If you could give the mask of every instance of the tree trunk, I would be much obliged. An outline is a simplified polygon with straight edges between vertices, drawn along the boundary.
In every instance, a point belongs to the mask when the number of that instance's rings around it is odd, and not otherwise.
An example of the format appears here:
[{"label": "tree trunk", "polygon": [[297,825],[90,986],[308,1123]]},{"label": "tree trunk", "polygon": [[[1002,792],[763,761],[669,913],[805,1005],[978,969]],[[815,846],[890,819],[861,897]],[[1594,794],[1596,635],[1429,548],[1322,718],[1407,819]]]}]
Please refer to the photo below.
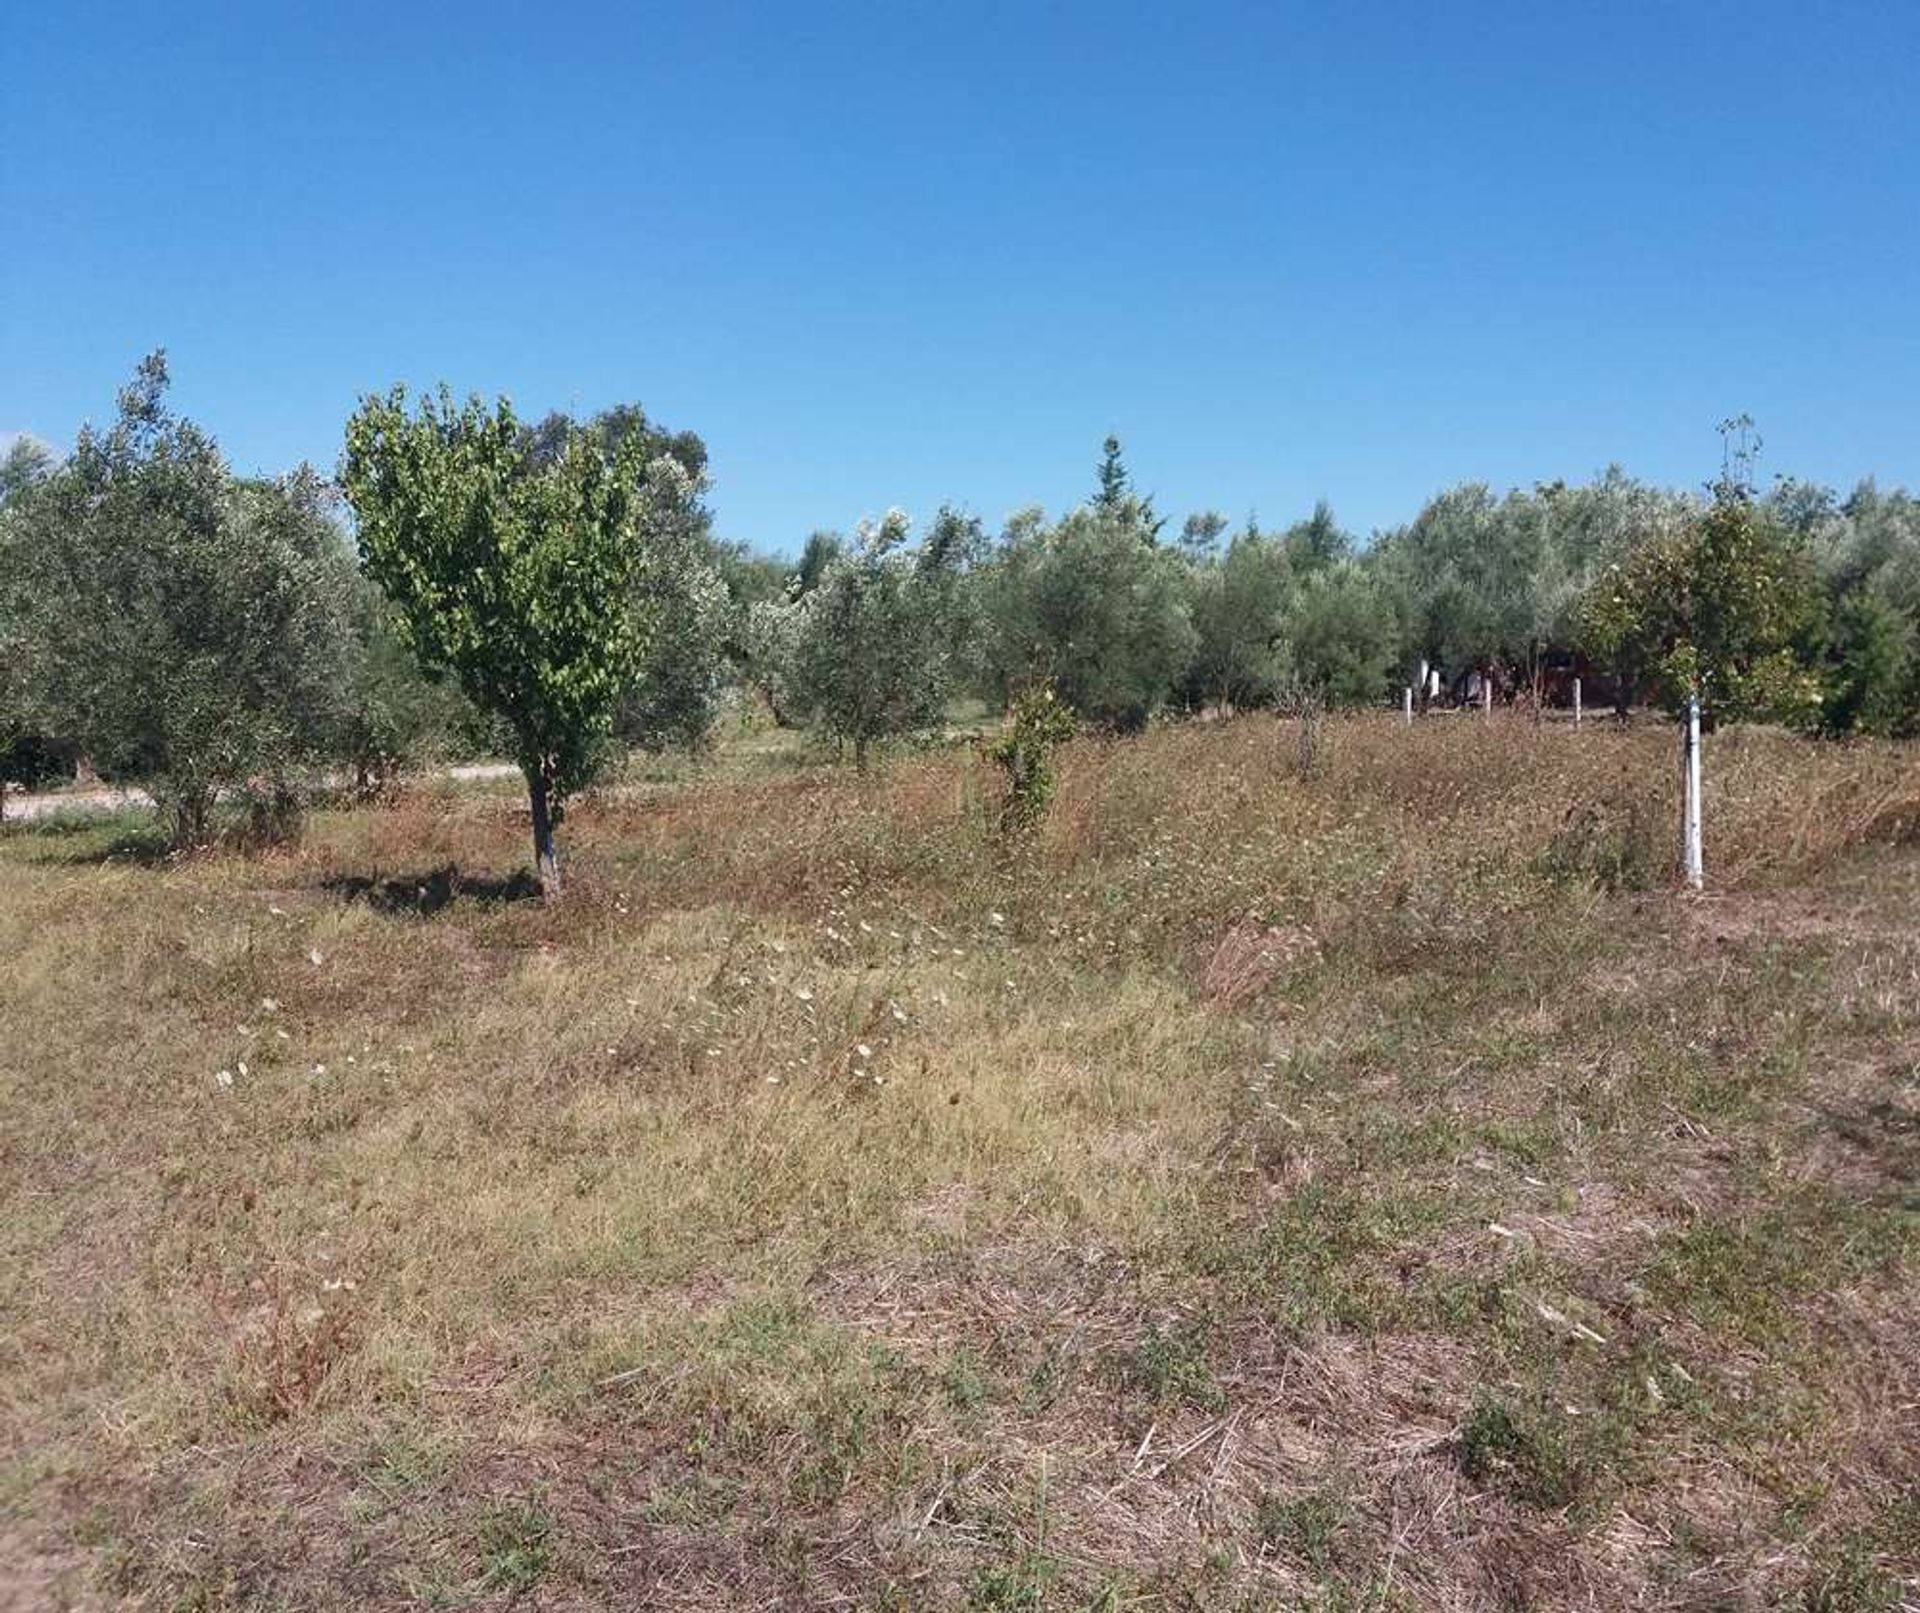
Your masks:
[{"label": "tree trunk", "polygon": [[543,898],[556,899],[561,891],[561,877],[552,817],[553,799],[552,781],[547,771],[543,768],[528,773],[536,872]]},{"label": "tree trunk", "polygon": [[202,846],[206,842],[210,803],[210,794],[190,785],[178,796],[175,806],[175,824],[172,843],[173,850],[191,850]]}]

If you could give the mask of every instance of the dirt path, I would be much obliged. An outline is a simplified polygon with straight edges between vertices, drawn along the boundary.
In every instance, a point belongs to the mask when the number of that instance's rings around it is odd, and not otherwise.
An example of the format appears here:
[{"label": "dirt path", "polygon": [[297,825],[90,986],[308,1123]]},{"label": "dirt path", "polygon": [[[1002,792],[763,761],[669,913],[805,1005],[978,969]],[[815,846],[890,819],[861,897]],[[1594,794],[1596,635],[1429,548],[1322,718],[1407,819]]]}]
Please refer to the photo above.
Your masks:
[{"label": "dirt path", "polygon": [[[4,823],[38,820],[58,813],[101,814],[132,807],[150,807],[154,803],[149,793],[138,787],[98,786],[11,795],[5,800]],[[518,776],[518,768],[512,764],[494,762],[461,764],[428,771],[423,777],[470,781],[487,780]]]}]

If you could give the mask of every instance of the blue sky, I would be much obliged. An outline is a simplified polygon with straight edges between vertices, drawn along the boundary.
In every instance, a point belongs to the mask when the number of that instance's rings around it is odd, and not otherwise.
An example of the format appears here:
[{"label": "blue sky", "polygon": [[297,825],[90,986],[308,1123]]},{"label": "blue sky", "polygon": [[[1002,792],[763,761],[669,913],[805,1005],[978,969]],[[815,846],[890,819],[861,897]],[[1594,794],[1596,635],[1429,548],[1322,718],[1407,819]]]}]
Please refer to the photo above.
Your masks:
[{"label": "blue sky", "polygon": [[709,441],[719,529],[774,551],[898,502],[920,517],[952,499],[995,521],[1029,501],[1059,508],[1086,494],[1103,435],[1121,434],[1137,481],[1176,516],[1201,506],[1286,521],[1323,496],[1358,531],[1405,520],[1444,483],[1587,477],[1614,459],[1653,479],[1697,484],[1718,468],[1717,419],[1747,409],[1767,439],[1762,472],[1920,483],[1920,4],[1743,4],[843,6],[27,5],[9,17],[0,62],[0,428],[68,442],[151,346],[170,349],[178,399],[247,471],[333,461],[355,396],[398,380],[509,394],[526,413],[631,401]]}]

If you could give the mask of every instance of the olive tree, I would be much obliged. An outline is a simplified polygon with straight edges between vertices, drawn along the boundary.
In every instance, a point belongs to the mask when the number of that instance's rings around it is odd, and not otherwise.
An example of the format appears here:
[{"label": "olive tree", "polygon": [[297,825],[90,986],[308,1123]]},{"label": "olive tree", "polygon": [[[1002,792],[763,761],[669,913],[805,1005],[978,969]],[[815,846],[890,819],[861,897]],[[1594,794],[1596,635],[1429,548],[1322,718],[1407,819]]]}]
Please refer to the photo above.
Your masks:
[{"label": "olive tree", "polygon": [[22,515],[28,494],[51,470],[51,458],[33,438],[17,437],[0,462],[0,820],[5,815],[5,788],[8,782],[28,782],[27,740],[32,713],[28,667],[28,613],[31,602],[26,557],[15,550],[23,542]]},{"label": "olive tree", "polygon": [[955,556],[944,541],[913,554],[904,548],[910,522],[895,508],[878,523],[862,522],[853,543],[827,560],[813,587],[795,600],[787,664],[792,698],[823,730],[852,745],[857,763],[864,768],[874,742],[937,724],[951,687],[952,659],[948,573]]},{"label": "olive tree", "polygon": [[1309,575],[1289,600],[1281,630],[1284,644],[1281,656],[1289,686],[1310,691],[1333,707],[1375,703],[1387,693],[1398,657],[1399,626],[1390,597],[1364,568],[1347,559]]},{"label": "olive tree", "polygon": [[121,393],[116,421],[106,432],[83,429],[68,460],[8,501],[10,567],[28,604],[20,626],[37,714],[48,730],[79,743],[108,774],[142,779],[171,821],[177,846],[204,840],[218,793],[234,787],[279,814],[293,801],[293,769],[320,758],[334,725],[344,680],[351,564],[321,480],[307,469],[275,482],[235,479],[210,436],[167,409],[165,355],[155,352]]},{"label": "olive tree", "polygon": [[1183,681],[1188,702],[1244,709],[1272,702],[1283,678],[1281,639],[1283,619],[1297,585],[1293,563],[1282,540],[1259,533],[1250,523],[1220,555],[1209,556],[1193,567],[1189,579],[1189,606],[1196,647]]},{"label": "olive tree", "polygon": [[567,425],[533,451],[508,401],[456,400],[445,387],[411,410],[403,388],[365,398],[348,424],[341,480],[356,516],[362,565],[396,605],[405,636],[427,666],[448,668],[472,702],[501,720],[529,790],[536,870],[544,895],[557,896],[562,880],[555,836],[568,798],[592,779],[642,660],[651,623],[636,604],[657,535],[678,530],[698,487],[673,454],[649,454],[647,433],[610,434]]},{"label": "olive tree", "polygon": [[1165,699],[1185,671],[1197,643],[1181,560],[1175,551],[1154,546],[1150,514],[1125,494],[1114,504],[1082,507],[1051,526],[1031,512],[1016,517],[983,579],[989,685],[1004,698],[1035,684],[1052,684],[1062,702],[1090,726],[1137,732]]}]

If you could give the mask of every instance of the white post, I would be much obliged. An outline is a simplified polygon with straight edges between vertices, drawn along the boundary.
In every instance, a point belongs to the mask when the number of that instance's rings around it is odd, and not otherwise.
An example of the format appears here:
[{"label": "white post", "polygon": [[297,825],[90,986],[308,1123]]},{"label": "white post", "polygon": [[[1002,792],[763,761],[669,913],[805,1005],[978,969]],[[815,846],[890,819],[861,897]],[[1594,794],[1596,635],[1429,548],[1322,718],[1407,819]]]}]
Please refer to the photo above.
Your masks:
[{"label": "white post", "polygon": [[1683,856],[1686,881],[1690,889],[1701,890],[1704,880],[1702,834],[1700,704],[1697,694],[1690,698],[1684,734],[1684,831]]},{"label": "white post", "polygon": [[1492,711],[1492,684],[1490,675],[1482,672],[1481,679],[1481,700],[1483,717],[1490,720]]},{"label": "white post", "polygon": [[1580,727],[1582,719],[1582,697],[1581,680],[1576,676],[1572,681],[1571,691],[1572,695],[1573,723],[1576,729]]},{"label": "white post", "polygon": [[1413,690],[1411,686],[1404,686],[1403,691],[1403,714],[1405,723],[1410,727],[1413,721]]}]

